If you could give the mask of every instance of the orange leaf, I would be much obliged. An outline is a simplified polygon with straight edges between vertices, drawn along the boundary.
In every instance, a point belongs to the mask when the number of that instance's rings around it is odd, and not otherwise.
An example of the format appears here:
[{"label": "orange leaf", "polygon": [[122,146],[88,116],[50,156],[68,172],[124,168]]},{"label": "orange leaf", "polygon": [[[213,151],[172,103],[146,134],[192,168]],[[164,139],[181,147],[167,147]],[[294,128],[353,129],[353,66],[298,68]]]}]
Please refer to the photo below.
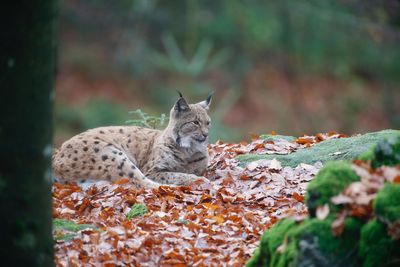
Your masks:
[{"label": "orange leaf", "polygon": [[252,133],[251,136],[251,140],[254,141],[258,139],[259,139],[259,135],[257,134]]},{"label": "orange leaf", "polygon": [[300,202],[304,202],[304,197],[299,194],[296,192],[293,193],[293,198]]},{"label": "orange leaf", "polygon": [[325,140],[325,136],[324,138],[323,134],[319,133],[316,135],[316,140],[319,142]]},{"label": "orange leaf", "polygon": [[211,218],[217,222],[219,224],[223,223],[225,220],[222,216],[218,215],[219,216],[212,216]]},{"label": "orange leaf", "polygon": [[218,209],[219,207],[219,206],[211,204],[212,203],[202,203],[203,206],[209,209],[214,210]]},{"label": "orange leaf", "polygon": [[314,138],[312,137],[300,137],[295,141],[299,144],[304,144],[302,145],[309,144],[313,144],[314,142]]}]

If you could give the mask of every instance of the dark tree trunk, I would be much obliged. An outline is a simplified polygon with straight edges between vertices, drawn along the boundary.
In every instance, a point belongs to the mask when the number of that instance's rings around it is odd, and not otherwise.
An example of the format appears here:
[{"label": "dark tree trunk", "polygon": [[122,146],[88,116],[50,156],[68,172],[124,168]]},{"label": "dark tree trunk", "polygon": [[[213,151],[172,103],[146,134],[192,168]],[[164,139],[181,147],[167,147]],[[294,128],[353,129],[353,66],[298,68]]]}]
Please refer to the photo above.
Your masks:
[{"label": "dark tree trunk", "polygon": [[52,148],[52,118],[53,84],[55,69],[55,23],[57,4],[57,0],[5,0],[0,10],[0,135],[0,266],[54,266],[53,256],[51,188],[50,164]]}]

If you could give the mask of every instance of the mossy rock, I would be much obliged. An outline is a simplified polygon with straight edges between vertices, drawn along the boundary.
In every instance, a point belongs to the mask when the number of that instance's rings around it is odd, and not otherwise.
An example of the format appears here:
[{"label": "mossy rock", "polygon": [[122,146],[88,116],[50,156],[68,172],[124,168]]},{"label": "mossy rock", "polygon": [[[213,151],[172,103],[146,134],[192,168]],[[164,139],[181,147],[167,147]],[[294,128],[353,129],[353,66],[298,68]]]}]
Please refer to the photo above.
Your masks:
[{"label": "mossy rock", "polygon": [[363,153],[358,156],[357,159],[364,161],[372,161],[372,160],[375,156],[375,149],[377,144],[372,145],[368,150],[367,150]]},{"label": "mossy rock", "polygon": [[399,266],[400,260],[400,242],[398,239],[397,241],[388,236],[387,231],[386,225],[376,219],[374,219],[364,225],[361,230],[361,234],[359,244],[359,256],[363,261],[362,267],[376,267],[380,266],[385,267],[392,267]]},{"label": "mossy rock", "polygon": [[390,139],[388,139],[378,143],[374,149],[374,155],[371,161],[371,163],[372,167],[377,168],[384,165],[387,166],[392,166],[399,165],[400,163],[400,135]]},{"label": "mossy rock", "polygon": [[289,242],[287,248],[280,258],[277,265],[270,266],[288,266],[289,262],[293,266],[318,266],[325,267],[336,266],[358,266],[359,260],[357,254],[357,250],[354,246],[354,240],[358,240],[361,226],[361,222],[353,218],[346,219],[345,224],[344,231],[342,235],[338,237],[333,236],[331,227],[332,219],[326,220],[319,220],[314,218],[305,221],[297,227],[290,230],[288,234]]},{"label": "mossy rock", "polygon": [[[361,226],[361,222],[355,219],[350,218],[345,221],[345,229],[342,235],[338,237],[333,236],[331,228],[332,219],[328,220],[319,220],[314,218],[306,220],[299,224],[290,219],[283,220],[266,232],[263,236],[260,247],[247,264],[248,267],[260,266],[267,267],[306,266],[330,266],[359,266],[360,261],[357,254],[357,250],[354,246],[354,240],[358,240]],[[276,251],[282,244],[281,251]]]},{"label": "mossy rock", "polygon": [[382,189],[378,193],[373,205],[376,214],[378,218],[383,221],[391,223],[400,222],[400,184],[396,184],[386,183]]},{"label": "mossy rock", "polygon": [[281,162],[283,166],[287,166],[296,167],[299,163],[314,164],[319,161],[323,163],[336,160],[351,160],[357,158],[371,147],[377,144],[380,140],[393,138],[400,135],[400,130],[384,130],[382,131],[369,133],[362,135],[345,138],[333,139],[327,140],[316,144],[308,148],[300,149],[290,154],[285,155],[271,154],[273,155],[265,154],[262,155],[258,154],[250,154],[240,155],[236,157],[243,165],[247,164],[250,162],[262,159],[271,159],[275,158]]},{"label": "mossy rock", "polygon": [[339,209],[339,207],[330,203],[330,199],[334,196],[338,195],[342,191],[350,184],[360,179],[354,171],[353,171],[349,162],[337,161],[326,163],[324,167],[319,171],[317,175],[309,184],[307,188],[307,192],[305,197],[310,216],[315,217],[316,208],[325,204],[329,204],[331,212],[333,212]]},{"label": "mossy rock", "polygon": [[283,243],[287,232],[297,224],[293,219],[288,218],[282,220],[278,222],[274,225],[267,231],[263,235],[260,241],[259,249],[258,247],[251,259],[247,263],[246,267],[271,266],[271,259],[272,255],[275,255],[278,247]]}]

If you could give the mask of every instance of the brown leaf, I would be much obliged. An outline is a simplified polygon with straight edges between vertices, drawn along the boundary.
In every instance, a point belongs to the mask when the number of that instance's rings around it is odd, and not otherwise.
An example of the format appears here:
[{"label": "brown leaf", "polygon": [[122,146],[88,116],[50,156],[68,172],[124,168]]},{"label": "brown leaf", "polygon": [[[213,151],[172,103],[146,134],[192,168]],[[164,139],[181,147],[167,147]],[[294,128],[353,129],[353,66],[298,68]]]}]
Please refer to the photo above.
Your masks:
[{"label": "brown leaf", "polygon": [[343,233],[344,229],[344,223],[347,216],[347,211],[342,211],[338,216],[332,223],[331,226],[332,230],[332,234],[335,236],[339,236]]},{"label": "brown leaf", "polygon": [[314,143],[314,137],[306,136],[302,137],[301,137],[297,139],[296,140],[295,142],[302,145],[310,145]]},{"label": "brown leaf", "polygon": [[341,194],[338,195],[331,198],[331,202],[336,205],[345,204],[353,203],[354,201],[351,197]]},{"label": "brown leaf", "polygon": [[300,202],[304,202],[304,197],[299,194],[296,192],[294,192],[292,196],[293,198]]}]

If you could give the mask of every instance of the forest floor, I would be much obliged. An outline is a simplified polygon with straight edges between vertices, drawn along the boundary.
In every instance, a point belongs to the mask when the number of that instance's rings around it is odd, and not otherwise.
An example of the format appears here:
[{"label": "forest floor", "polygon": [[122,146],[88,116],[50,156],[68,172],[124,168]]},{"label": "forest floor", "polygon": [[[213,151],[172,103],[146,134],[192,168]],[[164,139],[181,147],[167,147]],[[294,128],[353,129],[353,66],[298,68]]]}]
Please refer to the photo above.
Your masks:
[{"label": "forest floor", "polygon": [[157,189],[138,190],[132,187],[128,179],[122,179],[114,183],[104,183],[84,190],[74,184],[65,185],[57,183],[53,184],[53,216],[55,220],[54,234],[57,266],[126,266],[243,266],[258,246],[261,235],[277,221],[290,216],[300,220],[308,215],[307,209],[304,203],[305,188],[322,166],[321,162],[310,164],[301,163],[295,167],[283,166],[275,159],[262,159],[248,163],[242,163],[236,159],[237,155],[252,154],[262,155],[273,154],[288,154],[314,145],[328,139],[335,139],[345,136],[335,133],[302,137],[295,140],[254,138],[250,143],[243,142],[234,144],[219,142],[209,145],[210,162],[206,175],[211,183],[177,187],[162,186]]}]

